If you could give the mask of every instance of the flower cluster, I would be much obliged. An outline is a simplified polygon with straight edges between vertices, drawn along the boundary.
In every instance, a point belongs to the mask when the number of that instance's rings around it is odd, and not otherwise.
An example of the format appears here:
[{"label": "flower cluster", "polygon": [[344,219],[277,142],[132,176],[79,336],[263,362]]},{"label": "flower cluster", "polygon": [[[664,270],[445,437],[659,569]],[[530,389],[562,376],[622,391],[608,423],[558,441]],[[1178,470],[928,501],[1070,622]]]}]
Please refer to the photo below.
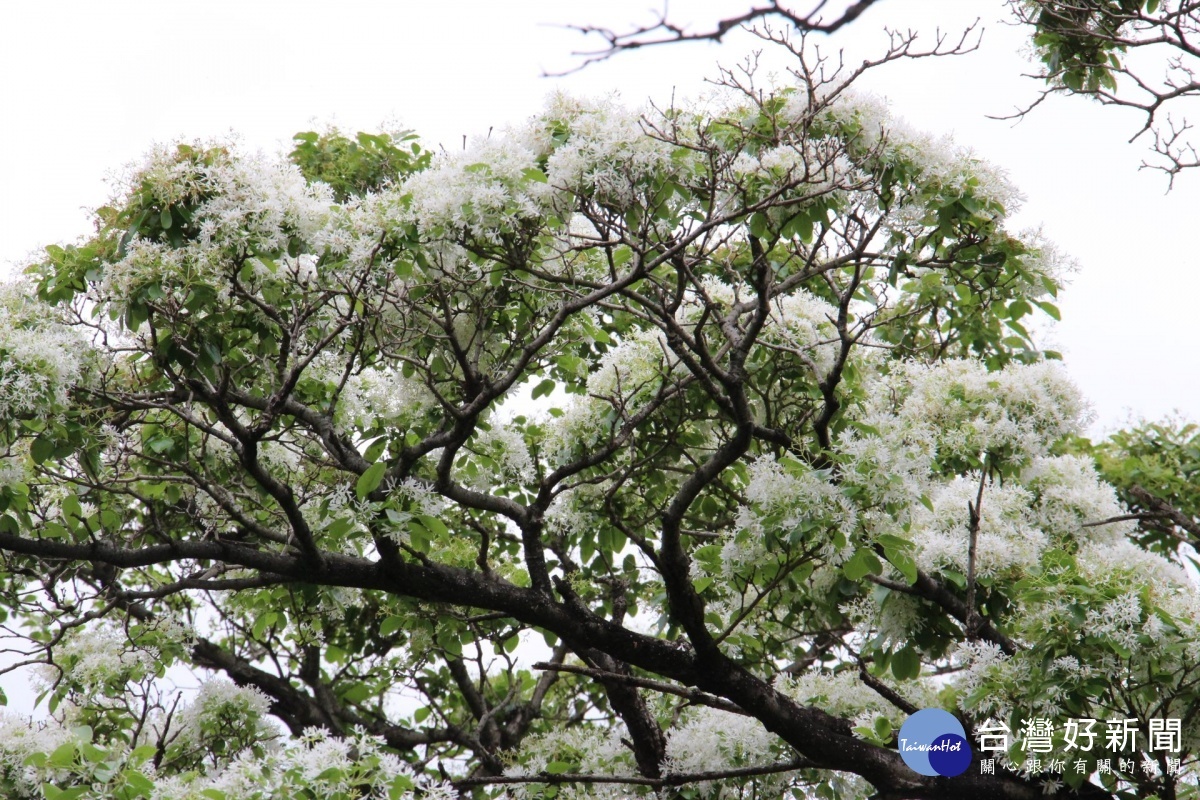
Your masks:
[{"label": "flower cluster", "polygon": [[81,800],[108,800],[138,786],[138,796],[164,800],[194,800],[198,798],[264,800],[313,794],[331,800],[453,800],[458,794],[446,783],[414,778],[408,765],[386,749],[382,740],[355,729],[345,737],[334,737],[313,728],[291,745],[256,754],[247,748],[203,771],[194,770],[179,774],[162,774],[149,759],[155,747],[131,748],[113,742],[93,741],[92,730],[82,726],[71,730],[52,723],[37,724],[5,714],[0,720],[0,785],[13,800],[33,800],[43,797],[42,785],[58,788]]},{"label": "flower cluster", "polygon": [[[120,204],[143,210],[136,220],[122,257],[105,267],[104,296],[120,304],[148,287],[169,294],[200,283],[214,288],[221,297],[227,297],[234,277],[247,268],[242,277],[254,281],[271,280],[279,268],[269,258],[283,256],[298,245],[311,247],[324,237],[330,222],[332,194],[325,184],[308,183],[295,165],[259,153],[241,154],[234,144],[157,149],[131,176],[129,196]],[[299,279],[314,270],[313,260],[294,259],[285,277]],[[189,241],[173,240],[171,232],[185,227],[194,232]]]},{"label": "flower cluster", "polygon": [[195,696],[171,721],[172,746],[186,755],[196,753],[200,755],[222,753],[266,743],[277,737],[278,733],[266,719],[270,709],[268,698],[256,689],[238,686],[225,679],[212,679],[204,682]]},{"label": "flower cluster", "polygon": [[825,107],[827,116],[844,130],[857,132],[856,149],[869,153],[876,153],[886,165],[911,169],[920,180],[933,191],[956,196],[970,196],[982,202],[994,204],[999,210],[1011,213],[1019,207],[1023,197],[1003,171],[981,159],[969,149],[956,145],[949,136],[937,137],[911,128],[908,124],[892,115],[885,101],[877,96],[847,90]]},{"label": "flower cluster", "polygon": [[69,687],[86,695],[100,695],[122,690],[127,682],[139,680],[154,670],[158,659],[156,650],[132,644],[123,630],[112,624],[103,624],[73,630],[56,648],[54,664],[41,667],[39,675],[42,682],[48,686],[56,685],[61,680]]},{"label": "flower cluster", "polygon": [[0,421],[38,416],[51,415],[66,403],[69,390],[77,383],[83,371],[86,348],[79,335],[61,324],[60,315],[56,310],[38,301],[33,285],[25,280],[0,284]]}]

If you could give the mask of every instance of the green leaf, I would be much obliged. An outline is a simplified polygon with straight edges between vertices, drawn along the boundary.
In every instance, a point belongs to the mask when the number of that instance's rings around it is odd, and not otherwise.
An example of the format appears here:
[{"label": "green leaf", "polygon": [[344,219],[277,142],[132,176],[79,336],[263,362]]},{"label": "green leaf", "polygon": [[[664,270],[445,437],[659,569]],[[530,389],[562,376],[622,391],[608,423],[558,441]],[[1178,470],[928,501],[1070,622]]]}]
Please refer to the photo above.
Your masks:
[{"label": "green leaf", "polygon": [[359,499],[364,499],[380,485],[384,477],[386,469],[386,462],[380,461],[371,465],[358,479],[356,483],[356,493]]},{"label": "green leaf", "polygon": [[553,391],[556,386],[555,381],[548,379],[544,379],[532,390],[532,399],[538,399],[543,396],[549,395]]},{"label": "green leaf", "polygon": [[357,704],[362,702],[372,695],[370,689],[365,683],[358,682],[353,684],[341,691],[341,697],[344,701]]},{"label": "green leaf", "polygon": [[393,780],[388,793],[389,800],[400,800],[407,793],[411,792],[415,786],[413,782],[407,775],[398,775]]},{"label": "green leaf", "polygon": [[887,559],[905,578],[909,585],[915,584],[918,577],[918,568],[913,558],[903,551],[894,549],[886,548],[885,553]]},{"label": "green leaf", "polygon": [[880,741],[886,742],[890,740],[893,730],[891,722],[885,717],[881,716],[876,718],[873,727],[873,732]]},{"label": "green leaf", "polygon": [[545,772],[548,774],[555,775],[564,774],[570,772],[573,766],[569,763],[560,761],[553,761],[546,765]]},{"label": "green leaf", "polygon": [[168,436],[160,436],[152,439],[147,443],[150,450],[157,454],[161,454],[175,448],[175,440]]},{"label": "green leaf", "polygon": [[213,342],[205,342],[203,346],[203,351],[207,356],[212,365],[220,365],[223,361],[223,354],[219,347],[217,347]]},{"label": "green leaf", "polygon": [[1032,311],[1031,306],[1024,300],[1019,298],[1008,305],[1007,311],[1009,316],[1014,322]]},{"label": "green leaf", "polygon": [[387,436],[381,436],[374,441],[368,446],[363,455],[364,459],[370,462],[375,462],[379,459],[388,443]]},{"label": "green leaf", "polygon": [[431,534],[435,536],[444,538],[449,537],[450,532],[446,525],[439,519],[435,517],[427,515],[417,515],[417,519],[424,528]]},{"label": "green leaf", "polygon": [[148,307],[141,303],[133,301],[128,304],[126,311],[126,319],[125,323],[127,328],[132,331],[136,331],[149,317],[149,311]]},{"label": "green leaf", "polygon": [[165,208],[160,212],[160,224],[163,229],[167,230],[171,228],[173,222],[172,215],[169,209]]},{"label": "green leaf", "polygon": [[864,548],[858,550],[843,566],[843,571],[847,578],[856,581],[861,579],[868,574],[880,574],[884,568],[875,553],[868,549]]},{"label": "green leaf", "polygon": [[89,742],[82,745],[81,750],[83,756],[86,761],[90,763],[99,763],[105,760],[109,756],[107,751],[94,745]]},{"label": "green leaf", "polygon": [[459,658],[462,656],[462,645],[457,632],[451,628],[440,628],[436,637],[437,643],[445,652],[454,657]]},{"label": "green leaf", "polygon": [[1034,300],[1035,304],[1051,317],[1057,321],[1061,321],[1061,314],[1056,305],[1047,301],[1038,301]]},{"label": "green leaf", "polygon": [[30,448],[31,456],[36,464],[42,464],[53,455],[55,448],[55,444],[48,438],[43,435],[34,439]]},{"label": "green leaf", "polygon": [[149,797],[153,793],[155,786],[154,782],[138,771],[127,769],[120,773],[124,781],[138,796],[145,797]]},{"label": "green leaf", "polygon": [[947,569],[942,571],[942,574],[949,580],[961,589],[966,589],[966,576],[958,571]]},{"label": "green leaf", "polygon": [[594,342],[610,346],[614,344],[613,340],[606,331],[593,325],[589,325],[587,331]]},{"label": "green leaf", "polygon": [[799,237],[803,242],[808,243],[813,240],[814,232],[814,221],[809,215],[805,214],[797,217],[788,224],[786,234],[793,235]]},{"label": "green leaf", "polygon": [[757,212],[752,214],[749,220],[749,226],[751,235],[757,238],[762,239],[767,238],[769,231],[767,216],[761,212]]},{"label": "green leaf", "polygon": [[72,767],[75,763],[76,745],[72,740],[61,745],[52,752],[49,757],[47,762],[48,766],[63,769]]},{"label": "green leaf", "polygon": [[129,762],[135,764],[140,764],[154,757],[157,752],[157,747],[153,744],[149,745],[142,745],[132,750],[129,755]]},{"label": "green leaf", "polygon": [[379,635],[385,637],[389,636],[404,627],[405,619],[399,616],[391,615],[384,619],[379,628]]},{"label": "green leaf", "polygon": [[255,639],[261,639],[269,628],[274,625],[278,617],[277,612],[265,612],[256,617],[252,627],[252,634]]},{"label": "green leaf", "polygon": [[896,678],[900,680],[909,680],[919,676],[921,666],[920,657],[916,650],[910,647],[905,647],[893,654],[891,661],[891,669]]}]

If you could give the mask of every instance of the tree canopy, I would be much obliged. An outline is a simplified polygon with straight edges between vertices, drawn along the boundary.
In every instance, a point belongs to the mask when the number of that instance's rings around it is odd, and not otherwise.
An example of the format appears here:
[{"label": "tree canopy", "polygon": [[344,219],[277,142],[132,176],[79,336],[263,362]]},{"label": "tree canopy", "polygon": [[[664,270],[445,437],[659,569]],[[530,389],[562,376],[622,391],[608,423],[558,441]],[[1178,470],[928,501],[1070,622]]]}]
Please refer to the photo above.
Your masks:
[{"label": "tree canopy", "polygon": [[[1142,489],[1164,505],[1123,506],[1081,441],[1087,404],[1029,330],[1031,319],[1058,316],[1059,258],[1046,240],[1005,226],[1020,197],[1002,173],[955,143],[910,130],[796,42],[793,85],[767,92],[736,71],[702,104],[639,109],[557,96],[539,116],[452,153],[430,154],[411,134],[302,133],[286,160],[211,141],[160,148],[132,173],[87,242],[57,248],[0,292],[0,604],[28,662],[38,663],[50,719],[2,718],[0,785],[11,798],[622,797],[659,792],[678,797],[1033,798],[1055,788],[1082,797],[1186,797],[1199,734],[1200,599],[1176,556],[1195,519],[1194,490],[1194,430],[1162,428],[1175,454],[1120,440],[1105,451],[1126,501]],[[1024,768],[1020,748],[1002,755],[994,776],[973,768],[954,780],[918,775],[896,753],[896,729],[915,709],[953,710],[972,732],[991,721],[1020,730],[1026,717],[1181,718],[1181,774],[1143,747],[1155,770],[1099,767],[1102,749],[1082,756],[1086,769],[1058,776]],[[177,663],[204,671],[200,691],[184,697],[161,679]],[[913,54],[911,38],[897,37],[883,61]]]}]

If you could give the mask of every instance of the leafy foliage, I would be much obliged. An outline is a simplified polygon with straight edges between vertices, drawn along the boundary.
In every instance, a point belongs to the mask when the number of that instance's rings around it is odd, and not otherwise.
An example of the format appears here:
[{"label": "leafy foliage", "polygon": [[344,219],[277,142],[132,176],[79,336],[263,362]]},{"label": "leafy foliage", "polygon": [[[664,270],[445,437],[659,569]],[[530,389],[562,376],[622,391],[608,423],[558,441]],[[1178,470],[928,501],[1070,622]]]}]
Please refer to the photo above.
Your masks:
[{"label": "leafy foliage", "polygon": [[379,190],[403,176],[428,166],[430,154],[422,150],[411,132],[370,134],[359,131],[352,140],[335,129],[323,133],[303,132],[293,137],[296,144],[290,158],[300,169],[307,180],[325,183],[333,190],[336,202],[345,203],[348,199]]},{"label": "leafy foliage", "polygon": [[1106,479],[1116,487],[1124,504],[1141,517],[1139,523],[1144,537],[1142,543],[1164,552],[1176,552],[1181,542],[1198,542],[1200,537],[1196,521],[1200,519],[1200,431],[1196,424],[1179,420],[1167,420],[1159,423],[1145,422],[1115,434],[1095,448],[1098,466]]}]

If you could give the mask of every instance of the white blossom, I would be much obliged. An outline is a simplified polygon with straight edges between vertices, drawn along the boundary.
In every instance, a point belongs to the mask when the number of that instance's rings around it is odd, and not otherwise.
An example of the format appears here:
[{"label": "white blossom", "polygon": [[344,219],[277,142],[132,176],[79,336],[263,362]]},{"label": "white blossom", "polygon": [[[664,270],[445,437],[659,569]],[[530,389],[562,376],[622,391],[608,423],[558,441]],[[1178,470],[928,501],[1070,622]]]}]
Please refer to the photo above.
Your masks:
[{"label": "white blossom", "polygon": [[152,670],[158,658],[156,650],[131,643],[123,631],[114,624],[107,623],[72,629],[55,648],[55,667],[45,666],[40,668],[39,677],[44,684],[52,685],[61,677],[90,694],[99,694],[104,687],[138,679]]},{"label": "white blossom", "polygon": [[671,158],[676,148],[659,137],[648,135],[643,111],[622,108],[613,98],[600,101],[583,101],[560,95],[553,97],[545,119],[565,128],[566,141],[554,148],[547,161],[549,184],[580,194],[592,194],[603,201],[621,208],[631,204],[637,195],[639,183],[651,178],[657,181],[686,174],[688,167],[685,161]]},{"label": "white blossom", "polygon": [[779,740],[752,717],[732,714],[708,707],[695,708],[683,723],[671,729],[667,738],[667,766],[670,771],[683,773],[712,771],[743,765],[770,763],[772,750],[777,746]]},{"label": "white blossom", "polygon": [[915,167],[922,181],[959,196],[969,195],[986,202],[994,202],[1010,214],[1019,208],[1023,198],[1004,171],[978,157],[971,149],[957,146],[949,136],[937,137],[911,128],[904,120],[893,117],[885,101],[876,96],[851,90],[843,92],[827,106],[827,115],[842,126],[855,126],[858,130],[858,145],[865,151],[879,150],[884,162],[907,162]]},{"label": "white blossom", "polygon": [[205,732],[206,723],[213,731],[224,732],[232,725],[243,729],[257,741],[264,741],[276,735],[264,719],[270,711],[270,701],[260,690],[250,687],[242,687],[224,679],[212,679],[204,682],[190,703],[184,706],[173,722],[172,729],[179,737],[172,742],[188,747],[203,746],[212,734]]},{"label": "white blossom", "polygon": [[407,378],[398,370],[386,369],[366,369],[350,377],[340,395],[335,419],[340,426],[369,429],[377,420],[392,424],[401,424],[412,421],[436,405],[436,399],[425,384],[413,378]]},{"label": "white blossom", "polygon": [[412,197],[411,216],[426,230],[445,228],[452,232],[461,230],[489,242],[497,243],[503,233],[515,233],[528,220],[538,219],[554,207],[556,191],[549,183],[529,178],[529,170],[537,170],[550,146],[549,136],[536,122],[518,128],[512,128],[473,142],[469,149],[451,154],[442,153],[430,168],[409,178],[401,188]]},{"label": "white blossom", "polygon": [[[1026,571],[1035,567],[1049,543],[1047,536],[1033,524],[1027,513],[1031,498],[1028,492],[1013,483],[993,483],[985,487],[979,511],[979,525],[976,548],[976,572],[984,576],[996,575],[1014,567]],[[951,568],[963,574],[967,572],[970,533],[968,506],[977,499],[980,477],[976,474],[956,478],[934,491],[932,498],[933,512],[920,505],[913,509],[913,532],[911,538],[918,546],[918,564],[927,570]]]},{"label": "white blossom", "polygon": [[234,142],[195,145],[172,150],[160,146],[127,180],[129,198],[148,204],[146,213],[170,214],[177,204],[187,208],[199,235],[179,248],[137,234],[126,244],[124,258],[106,267],[103,288],[108,301],[120,303],[144,287],[155,286],[169,295],[197,282],[212,286],[223,300],[228,298],[234,273],[249,268],[252,280],[274,280],[276,270],[283,269],[281,277],[301,281],[312,279],[317,265],[313,256],[271,268],[269,259],[284,256],[295,241],[309,246],[325,237],[333,201],[329,186],[308,182],[295,164],[260,153],[242,153]]},{"label": "white blossom", "polygon": [[1091,528],[1085,533],[1082,525],[1122,516],[1124,512],[1112,487],[1102,482],[1090,460],[1079,456],[1036,456],[1021,473],[1021,483],[1036,496],[1030,507],[1031,517],[1040,528],[1051,536],[1076,538],[1085,537],[1097,542],[1107,542],[1115,544],[1134,531],[1135,523],[1129,519]]},{"label": "white blossom", "polygon": [[35,287],[28,280],[0,284],[0,420],[52,414],[54,409],[66,403],[68,392],[81,377],[87,346],[76,333],[60,323],[58,312],[37,299]]}]

